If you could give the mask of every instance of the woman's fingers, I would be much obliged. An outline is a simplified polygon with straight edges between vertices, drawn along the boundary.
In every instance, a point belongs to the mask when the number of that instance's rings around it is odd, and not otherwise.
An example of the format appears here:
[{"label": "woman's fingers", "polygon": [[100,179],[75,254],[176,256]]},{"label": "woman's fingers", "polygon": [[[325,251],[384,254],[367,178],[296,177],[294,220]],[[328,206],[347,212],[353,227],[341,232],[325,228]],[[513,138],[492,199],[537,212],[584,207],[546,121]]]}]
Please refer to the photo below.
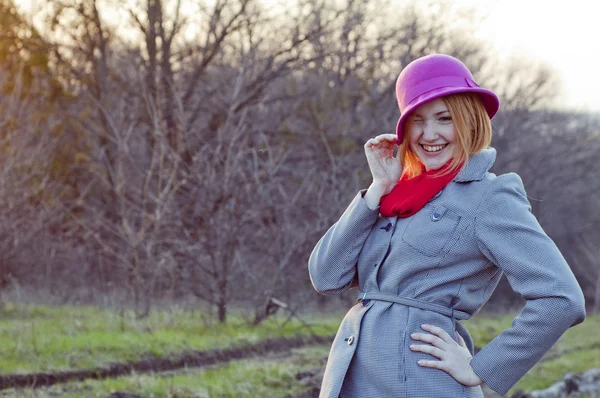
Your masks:
[{"label": "woman's fingers", "polygon": [[[395,134],[383,134],[367,140],[364,146],[364,149],[372,176],[374,181],[378,181],[383,183],[388,187],[393,187],[401,177],[402,167],[400,156],[400,150],[394,157],[394,146],[397,141]],[[389,193],[388,189],[385,193]]]},{"label": "woman's fingers", "polygon": [[382,146],[384,145],[387,147],[393,147],[397,141],[397,136],[394,134],[383,134],[376,137],[370,139],[366,142],[365,147],[369,147],[376,146],[381,144]]},{"label": "woman's fingers", "polygon": [[394,142],[398,141],[397,140],[397,135],[393,134],[382,134],[374,138],[381,140],[384,140]]},{"label": "woman's fingers", "polygon": [[459,382],[467,386],[475,386],[482,383],[481,379],[476,375],[470,365],[472,357],[462,336],[457,333],[457,338],[458,342],[453,340],[447,332],[443,329],[432,325],[424,324],[420,326],[425,330],[429,331],[432,334],[420,333],[414,333],[410,336],[415,340],[421,340],[429,343],[432,345],[424,345],[410,344],[410,350],[415,351],[422,352],[433,356],[440,360],[419,359],[417,363],[423,367],[436,368],[444,371]]},{"label": "woman's fingers", "polygon": [[432,325],[427,324],[423,324],[422,326],[421,324],[422,330],[423,329],[437,336],[441,339],[447,343],[449,343],[454,342],[453,338],[443,329],[439,327]]},{"label": "woman's fingers", "polygon": [[414,344],[410,345],[410,350],[426,353],[434,356],[440,359],[443,359],[444,351],[439,348],[429,345],[419,345]]},{"label": "woman's fingers", "polygon": [[371,148],[378,144],[378,140],[377,142],[373,137],[373,139],[369,139],[365,144],[365,148]]},{"label": "woman's fingers", "polygon": [[416,333],[414,333],[410,335],[412,339],[415,340],[423,341],[431,344],[434,346],[441,348],[445,345],[445,341],[440,338],[440,337],[430,334]]},{"label": "woman's fingers", "polygon": [[442,362],[438,361],[426,360],[417,360],[418,364],[425,367],[434,368],[438,369],[445,370],[445,369]]}]

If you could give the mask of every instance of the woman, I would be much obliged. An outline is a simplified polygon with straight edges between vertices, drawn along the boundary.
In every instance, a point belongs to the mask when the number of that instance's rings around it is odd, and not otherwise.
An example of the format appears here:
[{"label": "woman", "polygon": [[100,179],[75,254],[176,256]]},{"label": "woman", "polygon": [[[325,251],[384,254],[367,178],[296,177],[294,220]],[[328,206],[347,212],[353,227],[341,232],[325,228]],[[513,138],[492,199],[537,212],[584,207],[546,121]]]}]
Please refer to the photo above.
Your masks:
[{"label": "woman", "polygon": [[[358,303],[350,309],[341,324],[330,351],[320,397],[483,397],[480,386],[483,382],[500,394],[505,394],[542,356],[568,328],[585,320],[584,296],[568,265],[552,240],[546,235],[533,215],[520,177],[513,173],[497,176],[488,171],[495,161],[496,151],[491,147],[491,120],[499,109],[499,100],[494,93],[478,86],[466,66],[451,56],[435,54],[415,60],[404,69],[397,80],[396,92],[401,115],[395,135],[386,134],[367,140],[364,149],[374,179],[369,188],[358,193],[341,217],[318,242],[309,259],[309,273],[315,289],[323,294],[339,294],[351,287],[359,288]],[[481,309],[505,273],[513,289],[526,299],[526,304],[509,329],[505,330],[475,355],[471,338],[460,320],[467,319]],[[398,156],[393,155],[394,144],[399,144]]]}]

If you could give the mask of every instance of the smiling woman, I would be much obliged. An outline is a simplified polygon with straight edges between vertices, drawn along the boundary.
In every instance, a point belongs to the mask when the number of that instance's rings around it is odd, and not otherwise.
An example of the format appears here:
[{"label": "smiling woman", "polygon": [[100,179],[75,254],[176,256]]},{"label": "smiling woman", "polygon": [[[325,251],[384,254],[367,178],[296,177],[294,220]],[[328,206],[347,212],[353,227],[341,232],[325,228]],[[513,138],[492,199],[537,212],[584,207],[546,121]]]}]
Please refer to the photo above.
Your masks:
[{"label": "smiling woman", "polygon": [[452,159],[458,155],[458,145],[457,136],[450,112],[443,99],[439,98],[430,102],[423,104],[413,112],[411,117],[406,122],[407,139],[410,146],[404,145],[408,153],[408,146],[411,152],[415,154],[421,161],[427,170],[436,170],[441,168]]},{"label": "smiling woman", "polygon": [[[499,98],[492,92],[478,86],[466,66],[451,56],[434,54],[413,61],[401,72],[396,85],[397,99],[401,114],[395,135],[385,134],[367,140],[364,149],[373,178],[372,186],[359,192],[340,218],[317,243],[309,259],[309,273],[315,290],[325,294],[339,294],[354,286],[359,288],[358,303],[350,309],[341,324],[331,348],[324,376],[321,397],[337,398],[356,397],[482,397],[481,384],[485,383],[498,393],[505,394],[542,356],[568,328],[582,322],[586,317],[583,294],[572,272],[554,243],[545,233],[533,215],[520,177],[513,173],[498,176],[489,172],[497,153],[491,147],[491,119],[499,109]],[[476,354],[470,334],[460,322],[477,313],[490,297],[504,273],[512,288],[527,300],[523,310],[507,329]],[[392,154],[396,142],[401,145],[396,156]]]},{"label": "smiling woman", "polygon": [[[477,152],[490,145],[492,135],[490,118],[477,93],[470,93],[466,92],[437,98],[429,102],[425,102],[407,116],[402,127],[407,133],[403,138],[405,142],[401,147],[404,164],[404,174],[411,178],[421,173],[421,163],[427,171],[440,169],[450,161],[449,171],[453,169],[467,160],[466,154]],[[478,130],[478,134],[471,133]]]}]

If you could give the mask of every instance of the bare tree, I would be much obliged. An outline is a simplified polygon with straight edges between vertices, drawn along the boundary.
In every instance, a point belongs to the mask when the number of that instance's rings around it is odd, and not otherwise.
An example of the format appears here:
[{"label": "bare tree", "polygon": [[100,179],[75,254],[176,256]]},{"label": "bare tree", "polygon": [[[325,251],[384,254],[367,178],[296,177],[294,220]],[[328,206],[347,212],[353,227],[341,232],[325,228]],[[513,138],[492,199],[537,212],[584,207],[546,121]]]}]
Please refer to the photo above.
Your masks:
[{"label": "bare tree", "polygon": [[[570,170],[594,169],[591,160],[597,147],[593,124],[574,127],[582,118],[548,111],[549,100],[556,95],[556,78],[548,67],[526,68],[516,61],[502,67],[482,42],[473,39],[475,11],[458,12],[447,3],[408,3],[390,10],[386,1],[295,0],[270,9],[257,0],[222,0],[189,4],[174,0],[144,0],[128,3],[127,15],[117,22],[106,17],[109,4],[96,0],[50,0],[42,27],[55,91],[68,93],[49,114],[60,127],[62,141],[32,139],[22,146],[33,153],[44,148],[68,160],[60,178],[40,179],[60,197],[61,226],[39,230],[48,241],[44,250],[62,253],[65,270],[77,268],[77,276],[95,284],[90,290],[114,289],[131,298],[140,316],[146,315],[157,298],[193,295],[208,304],[224,323],[231,305],[253,309],[255,322],[261,322],[272,296],[289,302],[318,296],[312,294],[305,265],[311,249],[325,230],[335,222],[354,194],[370,182],[363,149],[364,140],[383,132],[393,132],[399,115],[394,95],[395,79],[405,65],[423,55],[442,51],[464,60],[484,87],[491,87],[502,96],[503,111],[494,122],[494,146],[499,149],[496,171],[518,171],[524,178],[537,216],[567,249],[590,296],[598,274],[583,270],[594,254],[589,242],[597,237],[583,226],[583,211],[596,214],[592,195],[599,188],[588,179],[574,179]],[[14,181],[22,181],[9,174],[24,164],[11,157],[2,182],[6,200],[15,203]],[[25,219],[45,220],[43,202],[37,202]],[[580,204],[575,211],[569,206],[574,194]],[[11,254],[8,231],[1,240]],[[560,233],[560,223],[569,223],[568,233]],[[3,215],[8,226],[15,222],[9,213]],[[466,21],[454,26],[448,21]],[[589,238],[579,239],[584,230]]]},{"label": "bare tree", "polygon": [[49,232],[60,228],[62,214],[57,211],[56,203],[66,197],[68,193],[57,179],[53,169],[57,166],[56,159],[52,154],[58,152],[57,146],[59,142],[49,129],[58,122],[50,116],[36,118],[31,116],[44,100],[43,97],[28,97],[24,92],[30,93],[48,88],[43,80],[27,81],[23,75],[25,65],[21,64],[21,73],[12,76],[4,73],[0,74],[0,87],[6,88],[9,81],[11,86],[0,99],[0,177],[0,286],[4,288],[11,283],[36,284],[43,283],[44,276],[51,275],[57,271],[57,248],[48,241],[40,238],[47,236]]}]

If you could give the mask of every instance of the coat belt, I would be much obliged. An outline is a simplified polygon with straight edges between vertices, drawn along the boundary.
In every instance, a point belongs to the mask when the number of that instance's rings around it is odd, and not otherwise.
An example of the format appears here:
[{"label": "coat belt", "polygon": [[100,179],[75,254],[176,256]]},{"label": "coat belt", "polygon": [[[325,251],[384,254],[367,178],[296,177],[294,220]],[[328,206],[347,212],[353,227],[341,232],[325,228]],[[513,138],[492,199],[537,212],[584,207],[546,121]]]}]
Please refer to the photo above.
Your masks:
[{"label": "coat belt", "polygon": [[427,301],[410,298],[397,296],[397,295],[374,292],[363,292],[358,295],[357,300],[359,301],[370,300],[374,300],[391,302],[436,312],[454,319],[465,320],[470,318],[470,314],[462,311],[456,310],[453,308],[448,308],[441,305],[428,302]]}]

